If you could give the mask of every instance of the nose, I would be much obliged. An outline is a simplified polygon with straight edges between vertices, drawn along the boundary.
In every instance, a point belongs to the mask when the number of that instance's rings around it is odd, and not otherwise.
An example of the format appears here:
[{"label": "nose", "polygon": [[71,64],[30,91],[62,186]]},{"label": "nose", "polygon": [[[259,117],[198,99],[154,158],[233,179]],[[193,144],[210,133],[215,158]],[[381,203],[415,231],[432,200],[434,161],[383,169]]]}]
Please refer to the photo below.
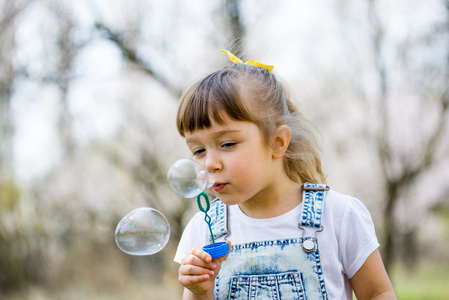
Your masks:
[{"label": "nose", "polygon": [[205,169],[210,172],[215,172],[220,171],[223,167],[219,154],[215,151],[208,151],[205,161],[204,166]]}]

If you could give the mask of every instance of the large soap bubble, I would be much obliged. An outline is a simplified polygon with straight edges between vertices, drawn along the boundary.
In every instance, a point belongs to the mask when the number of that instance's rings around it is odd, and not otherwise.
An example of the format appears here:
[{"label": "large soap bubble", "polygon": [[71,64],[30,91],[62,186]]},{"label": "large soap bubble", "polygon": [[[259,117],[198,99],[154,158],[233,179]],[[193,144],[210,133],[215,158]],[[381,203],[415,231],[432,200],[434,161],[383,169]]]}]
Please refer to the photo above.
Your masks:
[{"label": "large soap bubble", "polygon": [[209,188],[213,186],[215,182],[214,175],[201,167],[201,165],[194,161],[189,159],[180,159],[174,163],[170,168],[167,175],[167,179],[172,189],[177,193],[186,198],[192,198],[197,196],[207,188]]},{"label": "large soap bubble", "polygon": [[149,207],[143,207],[134,210],[125,215],[118,224],[115,231],[115,239],[118,246],[125,253],[138,256],[155,254],[163,249],[168,242],[170,235],[170,227],[164,215],[157,210]]}]

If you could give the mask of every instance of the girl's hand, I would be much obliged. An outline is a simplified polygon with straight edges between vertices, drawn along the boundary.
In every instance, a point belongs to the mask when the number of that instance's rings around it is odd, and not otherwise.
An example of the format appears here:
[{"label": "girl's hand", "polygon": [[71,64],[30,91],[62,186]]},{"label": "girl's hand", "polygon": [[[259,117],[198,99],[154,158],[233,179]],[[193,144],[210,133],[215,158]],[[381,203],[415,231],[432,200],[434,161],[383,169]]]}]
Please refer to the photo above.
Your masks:
[{"label": "girl's hand", "polygon": [[[214,292],[215,279],[219,272],[222,263],[226,257],[226,256],[213,259],[207,252],[198,247],[194,247],[185,258],[184,256],[179,269],[179,282],[187,289],[184,293],[183,299],[214,299],[213,290]],[[231,247],[230,241],[228,241],[228,246]]]}]

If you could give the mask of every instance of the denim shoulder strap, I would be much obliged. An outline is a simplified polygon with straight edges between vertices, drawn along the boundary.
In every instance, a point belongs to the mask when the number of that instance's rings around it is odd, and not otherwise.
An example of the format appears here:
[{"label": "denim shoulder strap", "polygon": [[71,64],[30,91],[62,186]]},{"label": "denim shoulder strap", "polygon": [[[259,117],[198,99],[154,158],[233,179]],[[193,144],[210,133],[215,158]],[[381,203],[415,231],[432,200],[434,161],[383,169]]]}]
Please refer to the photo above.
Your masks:
[{"label": "denim shoulder strap", "polygon": [[217,198],[211,204],[210,209],[208,213],[211,218],[211,226],[214,237],[216,239],[224,235],[228,235],[229,233],[228,227],[227,206],[222,201]]},{"label": "denim shoulder strap", "polygon": [[324,207],[325,192],[329,190],[328,186],[324,184],[317,184],[305,183],[303,186],[303,205],[300,223],[301,226],[306,226],[318,228],[321,228],[322,224],[322,218]]},{"label": "denim shoulder strap", "polygon": [[[324,184],[317,184],[305,183],[303,186],[303,207],[301,217],[300,225],[318,228],[321,228],[321,224],[324,205],[325,192],[329,190],[329,187]],[[214,237],[216,239],[224,235],[229,235],[228,225],[227,206],[222,201],[217,198],[212,203],[208,213],[211,218],[211,226]]]}]

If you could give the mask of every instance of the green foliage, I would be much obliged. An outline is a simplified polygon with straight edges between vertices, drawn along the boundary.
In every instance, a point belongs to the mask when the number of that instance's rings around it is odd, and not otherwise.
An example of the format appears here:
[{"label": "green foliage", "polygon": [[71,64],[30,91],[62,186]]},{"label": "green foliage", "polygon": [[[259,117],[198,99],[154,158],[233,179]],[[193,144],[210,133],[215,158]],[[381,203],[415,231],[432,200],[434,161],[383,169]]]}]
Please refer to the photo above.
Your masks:
[{"label": "green foliage", "polygon": [[[42,266],[41,251],[35,251],[30,243],[30,236],[35,236],[33,230],[29,231],[24,231],[23,225],[32,221],[28,220],[20,220],[20,210],[21,192],[19,188],[13,180],[0,178],[0,275],[0,290],[6,292],[17,290],[31,283],[39,282]],[[30,226],[28,229],[34,227]]]},{"label": "green foliage", "polygon": [[0,213],[2,214],[8,211],[12,211],[20,200],[20,191],[19,189],[13,180],[3,179],[0,178]]},{"label": "green foliage", "polygon": [[0,273],[0,286],[2,290],[14,289],[21,285],[22,281],[26,281],[26,273],[21,263],[13,253],[14,243],[18,243],[18,238],[11,230],[9,224],[4,224],[11,218],[6,218],[6,216],[12,213],[20,200],[20,192],[14,181],[7,179],[0,179],[0,257],[0,269],[2,270]]},{"label": "green foliage", "polygon": [[398,265],[393,271],[391,276],[394,286],[397,298],[403,300],[419,300],[423,299],[442,300],[448,299],[449,291],[449,265],[445,264],[437,265],[423,265],[418,268],[410,269]]}]

